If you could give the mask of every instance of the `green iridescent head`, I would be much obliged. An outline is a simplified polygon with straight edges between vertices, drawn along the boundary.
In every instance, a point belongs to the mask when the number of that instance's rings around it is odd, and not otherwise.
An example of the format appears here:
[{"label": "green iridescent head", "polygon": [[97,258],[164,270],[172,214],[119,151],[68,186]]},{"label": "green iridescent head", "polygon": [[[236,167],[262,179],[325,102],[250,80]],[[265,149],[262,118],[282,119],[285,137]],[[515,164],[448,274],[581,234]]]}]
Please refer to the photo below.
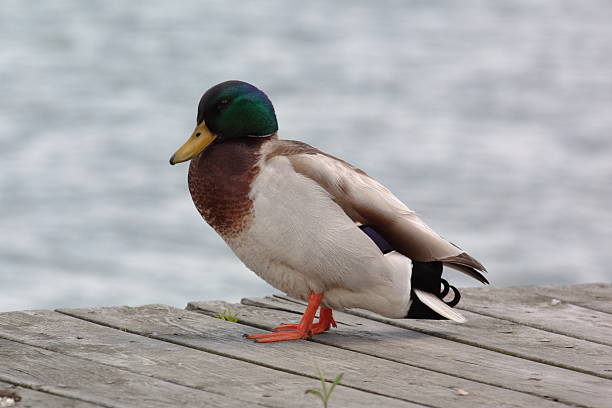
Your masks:
[{"label": "green iridescent head", "polygon": [[196,128],[189,140],[170,158],[170,163],[174,164],[188,160],[201,152],[209,145],[215,141],[221,142],[225,140],[247,137],[264,137],[269,136],[277,132],[278,128],[275,112],[272,104],[266,95],[259,89],[245,82],[234,80],[221,83],[209,89],[202,97],[199,103]]},{"label": "green iridescent head", "polygon": [[252,136],[265,136],[275,133],[278,129],[276,117],[272,103],[264,93],[253,85],[240,81],[226,81],[211,88],[204,94],[199,102],[197,120],[198,125],[204,120],[212,133],[223,139]]}]

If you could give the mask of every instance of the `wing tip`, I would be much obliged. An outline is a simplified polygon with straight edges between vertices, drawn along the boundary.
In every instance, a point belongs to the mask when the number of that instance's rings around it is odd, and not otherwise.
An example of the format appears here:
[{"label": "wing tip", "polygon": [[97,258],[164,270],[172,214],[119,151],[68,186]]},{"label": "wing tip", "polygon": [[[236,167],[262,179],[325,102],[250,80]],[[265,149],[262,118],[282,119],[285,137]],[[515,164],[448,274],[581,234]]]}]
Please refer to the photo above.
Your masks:
[{"label": "wing tip", "polygon": [[487,273],[487,269],[477,260],[465,252],[463,252],[458,255],[445,258],[441,260],[445,265],[464,273],[474,278],[484,284],[489,284],[489,282],[483,273]]},{"label": "wing tip", "polygon": [[444,265],[454,269],[463,273],[479,281],[484,284],[488,284],[490,283],[486,277],[481,273],[487,271],[480,271],[470,266],[462,264],[444,260],[443,263]]}]

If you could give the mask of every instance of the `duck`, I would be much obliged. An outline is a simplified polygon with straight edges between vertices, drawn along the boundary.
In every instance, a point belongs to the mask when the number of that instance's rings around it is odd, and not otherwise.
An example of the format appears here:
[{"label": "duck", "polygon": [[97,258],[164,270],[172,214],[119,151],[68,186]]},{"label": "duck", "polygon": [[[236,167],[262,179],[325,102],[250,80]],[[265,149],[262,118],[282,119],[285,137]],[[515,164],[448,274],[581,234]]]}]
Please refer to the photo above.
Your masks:
[{"label": "duck", "polygon": [[190,137],[170,158],[170,165],[189,161],[188,186],[195,207],[207,223],[218,233],[244,265],[275,288],[291,297],[308,302],[299,323],[283,323],[269,332],[245,336],[260,343],[305,339],[338,326],[332,314],[334,310],[363,309],[393,319],[446,319],[461,323],[466,319],[454,308],[460,300],[460,291],[441,276],[445,267],[457,270],[487,285],[486,268],[461,248],[440,236],[388,189],[365,172],[343,160],[300,141],[279,139],[277,117],[272,103],[264,92],[247,82],[231,80],[216,85],[207,90],[199,101],[195,128]]}]

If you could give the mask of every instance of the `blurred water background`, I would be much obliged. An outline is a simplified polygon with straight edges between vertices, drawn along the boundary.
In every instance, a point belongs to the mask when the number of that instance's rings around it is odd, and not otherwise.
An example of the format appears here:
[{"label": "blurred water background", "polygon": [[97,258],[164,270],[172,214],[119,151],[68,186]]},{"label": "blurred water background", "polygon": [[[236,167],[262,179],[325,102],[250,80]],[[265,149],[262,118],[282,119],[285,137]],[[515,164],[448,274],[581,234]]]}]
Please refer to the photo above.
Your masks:
[{"label": "blurred water background", "polygon": [[[302,140],[356,164],[384,183],[440,233],[460,245],[488,267],[493,285],[610,281],[612,260],[612,9],[610,1],[332,1],[205,2],[201,1],[36,1],[4,0],[0,12],[0,310],[80,306],[161,303],[183,306],[190,300],[239,298],[267,294],[274,290],[245,268],[195,210],[186,187],[187,165],[169,167],[168,158],[193,130],[197,101],[207,88],[228,78],[249,81],[268,93],[277,110],[281,137]],[[476,284],[451,271],[451,279],[462,286]]]}]

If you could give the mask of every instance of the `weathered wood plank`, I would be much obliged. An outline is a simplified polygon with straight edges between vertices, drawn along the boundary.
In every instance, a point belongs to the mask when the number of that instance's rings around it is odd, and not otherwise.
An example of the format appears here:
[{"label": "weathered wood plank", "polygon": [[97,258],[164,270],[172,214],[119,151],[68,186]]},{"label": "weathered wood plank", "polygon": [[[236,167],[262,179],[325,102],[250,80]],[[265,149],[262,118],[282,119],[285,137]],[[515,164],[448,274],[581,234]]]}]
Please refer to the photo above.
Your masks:
[{"label": "weathered wood plank", "polygon": [[591,284],[563,285],[557,285],[535,286],[533,290],[542,295],[556,298],[568,303],[583,307],[608,313],[612,313],[612,285],[604,283],[593,283]]},{"label": "weathered wood plank", "polygon": [[[440,337],[535,361],[602,377],[612,380],[612,347],[523,325],[506,320],[491,317],[467,311],[462,311],[468,322],[464,324],[459,324],[449,321],[423,320],[417,319],[392,319],[377,315],[364,310],[346,310],[347,313],[414,330]],[[281,295],[275,295],[273,297],[303,305],[303,302]],[[286,309],[285,305],[276,305]]]},{"label": "weathered wood plank", "polygon": [[0,338],[0,379],[26,387],[109,407],[149,408],[153,407],[166,408],[170,406],[193,407],[200,407],[204,405],[212,407],[243,407],[244,402],[215,394],[178,385],[78,358]]},{"label": "weathered wood plank", "polygon": [[21,400],[15,404],[15,408],[34,408],[38,407],[51,408],[98,408],[102,406],[74,399],[56,396],[51,394],[22,387],[3,382],[0,381],[0,389],[8,389],[14,391],[20,396]]},{"label": "weathered wood plank", "polygon": [[[612,381],[495,352],[463,344],[396,327],[345,313],[336,312],[339,327],[331,332],[315,337],[315,341],[424,368],[505,388],[547,397],[552,397],[564,402],[577,405],[605,407],[609,402],[609,391],[612,387]],[[232,310],[239,311],[241,320],[258,326],[272,327],[287,319],[297,320],[299,315],[276,310],[255,308],[243,305],[232,305]],[[286,307],[295,312],[304,311],[301,305],[272,298],[247,300],[258,306]],[[193,306],[213,313],[225,306],[209,302],[196,302]]]},{"label": "weathered wood plank", "polygon": [[301,341],[270,344],[257,344],[243,338],[244,334],[263,331],[241,324],[228,322],[196,313],[165,306],[134,307],[62,310],[62,312],[91,321],[119,328],[128,328],[133,332],[248,361],[307,376],[313,375],[314,360],[330,378],[339,373],[344,373],[343,384],[358,389],[437,407],[522,407],[526,406],[553,407],[564,406],[558,403],[539,397],[450,376],[371,356],[307,341]]},{"label": "weathered wood plank", "polygon": [[548,331],[598,343],[612,346],[612,314],[586,308],[562,301],[554,296],[541,295],[540,291],[546,292],[546,290],[533,285],[533,287],[488,287],[473,289],[462,289],[462,299],[458,308],[485,315],[504,319]]},{"label": "weathered wood plank", "polygon": [[[320,382],[313,379],[181,346],[106,327],[52,311],[40,310],[34,311],[0,313],[0,337],[76,357],[116,367],[190,387],[222,394],[241,401],[241,405],[255,403],[273,407],[286,407],[289,400],[294,407],[312,407],[315,396],[304,396],[305,389],[320,388]],[[334,393],[334,402],[340,406],[367,407],[377,404],[387,404],[389,400],[380,396],[340,386]],[[411,406],[412,404],[399,403],[391,406]]]}]

